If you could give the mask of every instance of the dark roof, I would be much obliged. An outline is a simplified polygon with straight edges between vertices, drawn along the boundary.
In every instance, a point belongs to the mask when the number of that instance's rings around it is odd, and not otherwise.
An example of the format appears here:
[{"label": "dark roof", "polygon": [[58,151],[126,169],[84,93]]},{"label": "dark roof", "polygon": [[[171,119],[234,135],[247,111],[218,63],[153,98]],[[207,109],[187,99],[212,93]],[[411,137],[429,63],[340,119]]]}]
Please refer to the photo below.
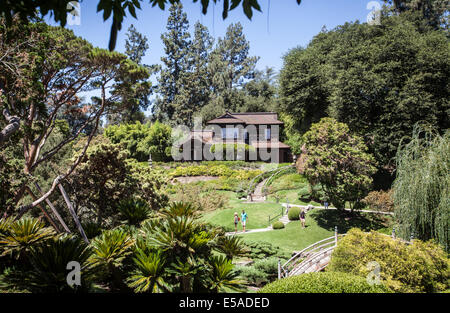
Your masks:
[{"label": "dark roof", "polygon": [[227,113],[219,117],[207,122],[207,124],[248,124],[252,125],[265,124],[269,125],[270,124],[278,124],[280,125],[284,123],[278,120],[278,114],[274,112],[252,112],[248,113]]}]

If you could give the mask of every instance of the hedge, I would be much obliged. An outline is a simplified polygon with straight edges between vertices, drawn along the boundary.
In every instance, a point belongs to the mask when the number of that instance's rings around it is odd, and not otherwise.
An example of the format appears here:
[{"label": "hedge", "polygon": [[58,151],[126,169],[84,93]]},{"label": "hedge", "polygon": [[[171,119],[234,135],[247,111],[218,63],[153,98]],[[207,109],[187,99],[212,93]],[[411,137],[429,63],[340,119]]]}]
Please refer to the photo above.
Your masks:
[{"label": "hedge", "polygon": [[399,292],[440,292],[450,288],[450,261],[445,251],[437,244],[431,241],[425,242],[416,240],[410,245],[377,232],[365,233],[358,229],[351,229],[334,250],[328,267],[330,271],[344,272],[363,277],[367,276],[371,270],[366,264],[375,261],[380,265],[380,278],[392,291]]},{"label": "hedge", "polygon": [[275,230],[277,229],[281,229],[285,228],[284,224],[280,221],[277,221],[272,224],[272,228]]},{"label": "hedge", "polygon": [[391,291],[384,285],[369,284],[365,278],[345,273],[333,272],[314,272],[286,278],[268,284],[259,290],[258,293],[387,293]]},{"label": "hedge", "polygon": [[299,216],[300,212],[301,209],[298,207],[291,207],[290,209],[289,207],[288,216],[289,220],[299,220]]}]

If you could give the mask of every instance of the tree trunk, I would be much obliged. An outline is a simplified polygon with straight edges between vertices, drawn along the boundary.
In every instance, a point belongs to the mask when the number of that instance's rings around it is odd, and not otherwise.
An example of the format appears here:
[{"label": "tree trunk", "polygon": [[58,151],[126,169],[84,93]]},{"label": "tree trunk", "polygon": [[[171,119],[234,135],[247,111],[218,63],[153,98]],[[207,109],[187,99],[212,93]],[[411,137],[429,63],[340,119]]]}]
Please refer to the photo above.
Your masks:
[{"label": "tree trunk", "polygon": [[[38,206],[43,213],[46,218],[49,222],[54,228],[56,231],[56,232],[60,233],[61,232],[54,221],[41,204],[38,205]],[[26,190],[31,197],[32,197],[35,201],[37,198],[29,187],[27,187]]]},{"label": "tree trunk", "polygon": [[59,188],[68,207],[71,214],[84,241],[89,244],[89,241],[79,220],[67,195],[61,183],[58,184]]},{"label": "tree trunk", "polygon": [[[71,233],[70,229],[68,227],[56,209],[47,197],[45,200],[48,205],[63,227],[64,229],[67,233]],[[43,193],[38,183],[36,182],[35,181],[35,185],[42,197]]]},{"label": "tree trunk", "polygon": [[0,146],[2,146],[5,141],[14,133],[20,128],[20,118],[16,116],[11,116],[7,108],[3,109],[3,114],[8,124],[4,129],[0,131]]}]

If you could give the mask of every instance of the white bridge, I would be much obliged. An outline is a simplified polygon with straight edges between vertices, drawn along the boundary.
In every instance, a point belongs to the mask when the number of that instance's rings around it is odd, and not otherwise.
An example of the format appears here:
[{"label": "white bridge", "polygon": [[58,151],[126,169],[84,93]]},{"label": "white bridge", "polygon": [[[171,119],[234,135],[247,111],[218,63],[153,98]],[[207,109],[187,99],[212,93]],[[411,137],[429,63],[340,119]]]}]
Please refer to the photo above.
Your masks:
[{"label": "white bridge", "polygon": [[319,241],[294,254],[291,258],[282,265],[278,263],[278,279],[293,276],[311,272],[317,272],[323,270],[328,264],[330,260],[332,252],[337,245],[338,240],[346,235],[344,234],[338,235],[336,227],[334,236]]}]

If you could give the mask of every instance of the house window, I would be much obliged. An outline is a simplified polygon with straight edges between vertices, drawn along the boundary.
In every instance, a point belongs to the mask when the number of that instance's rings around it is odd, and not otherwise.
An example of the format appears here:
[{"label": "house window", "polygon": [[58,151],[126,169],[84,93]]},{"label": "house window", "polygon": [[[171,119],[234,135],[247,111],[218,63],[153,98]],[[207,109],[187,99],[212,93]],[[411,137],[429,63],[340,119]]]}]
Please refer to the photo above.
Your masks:
[{"label": "house window", "polygon": [[239,129],[237,128],[222,128],[222,138],[225,139],[237,139],[238,137],[238,133]]},{"label": "house window", "polygon": [[269,140],[271,139],[271,129],[269,128],[268,127],[265,131],[266,136],[265,136],[266,138],[264,139]]}]

